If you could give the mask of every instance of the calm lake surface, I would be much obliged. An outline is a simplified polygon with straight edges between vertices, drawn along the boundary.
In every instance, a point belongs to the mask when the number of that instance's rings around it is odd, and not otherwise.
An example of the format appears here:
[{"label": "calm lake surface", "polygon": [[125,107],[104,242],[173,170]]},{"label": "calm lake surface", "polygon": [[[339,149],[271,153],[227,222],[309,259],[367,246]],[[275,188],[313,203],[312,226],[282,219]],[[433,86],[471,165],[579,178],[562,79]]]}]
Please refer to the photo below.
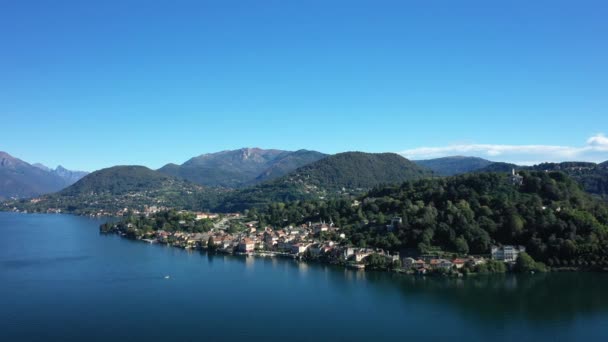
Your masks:
[{"label": "calm lake surface", "polygon": [[608,341],[608,274],[576,273],[521,276],[477,277],[465,279],[445,279],[348,270],[324,265],[301,263],[286,259],[216,256],[127,240],[114,235],[99,235],[98,226],[106,220],[62,215],[31,215],[0,212],[0,341],[47,340],[215,340],[404,340],[412,337],[418,340],[529,341]]}]

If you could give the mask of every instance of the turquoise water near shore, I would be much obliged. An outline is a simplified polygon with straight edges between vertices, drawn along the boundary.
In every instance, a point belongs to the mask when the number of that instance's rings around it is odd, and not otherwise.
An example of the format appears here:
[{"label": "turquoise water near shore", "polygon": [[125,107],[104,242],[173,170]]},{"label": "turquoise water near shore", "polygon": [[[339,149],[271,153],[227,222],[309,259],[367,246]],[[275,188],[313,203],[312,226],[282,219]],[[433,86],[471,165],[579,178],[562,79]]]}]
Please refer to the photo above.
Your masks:
[{"label": "turquoise water near shore", "polygon": [[238,340],[389,340],[415,338],[420,340],[527,341],[608,341],[608,275],[597,273],[567,273],[518,276],[479,276],[462,279],[435,278],[343,269],[327,265],[299,262],[287,259],[231,256],[211,256],[203,253],[127,240],[114,235],[100,235],[97,228],[104,220],[64,215],[30,215],[0,212],[0,341],[57,340]]}]

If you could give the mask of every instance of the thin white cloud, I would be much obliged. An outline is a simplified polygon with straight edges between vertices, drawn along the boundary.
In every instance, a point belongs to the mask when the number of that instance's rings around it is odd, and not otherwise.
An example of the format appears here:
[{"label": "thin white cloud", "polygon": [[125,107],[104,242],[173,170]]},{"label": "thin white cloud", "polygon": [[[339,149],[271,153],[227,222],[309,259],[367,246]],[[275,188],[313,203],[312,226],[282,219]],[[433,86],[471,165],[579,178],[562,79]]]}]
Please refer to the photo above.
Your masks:
[{"label": "thin white cloud", "polygon": [[426,159],[457,155],[476,156],[493,160],[526,164],[532,164],[536,162],[524,163],[520,162],[525,160],[532,161],[561,162],[562,161],[587,161],[598,162],[608,160],[608,138],[603,134],[598,134],[587,139],[586,145],[578,147],[574,146],[544,145],[513,145],[491,144],[458,144],[440,147],[421,147],[398,152],[408,159]]},{"label": "thin white cloud", "polygon": [[590,147],[599,151],[608,151],[608,137],[607,137],[602,134],[597,134],[597,135],[590,137],[587,141],[587,145]]}]

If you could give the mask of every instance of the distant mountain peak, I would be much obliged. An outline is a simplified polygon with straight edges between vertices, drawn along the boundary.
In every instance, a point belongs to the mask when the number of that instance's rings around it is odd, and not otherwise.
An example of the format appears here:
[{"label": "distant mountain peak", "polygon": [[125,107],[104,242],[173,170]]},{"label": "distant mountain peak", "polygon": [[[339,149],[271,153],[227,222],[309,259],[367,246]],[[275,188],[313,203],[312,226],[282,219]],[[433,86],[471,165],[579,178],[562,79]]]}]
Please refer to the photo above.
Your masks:
[{"label": "distant mountain peak", "polygon": [[0,167],[10,167],[22,164],[28,164],[23,161],[19,159],[14,157],[6,152],[0,151]]},{"label": "distant mountain peak", "polygon": [[35,163],[31,165],[34,166],[40,169],[48,172],[52,171],[52,169],[43,164],[39,163]]},{"label": "distant mountain peak", "polygon": [[71,171],[59,166],[54,170],[40,163],[30,164],[24,161],[14,157],[5,152],[0,152],[0,199],[5,198],[25,198],[58,191],[72,184],[88,173],[84,172],[76,171]]},{"label": "distant mountain peak", "polygon": [[168,164],[157,170],[162,173],[180,178],[186,179],[201,185],[229,187],[240,187],[265,180],[281,176],[301,166],[325,157],[322,153],[311,151],[299,151],[295,152],[275,149],[264,149],[257,147],[245,147],[235,150],[227,150],[199,155],[190,159],[181,165]]}]

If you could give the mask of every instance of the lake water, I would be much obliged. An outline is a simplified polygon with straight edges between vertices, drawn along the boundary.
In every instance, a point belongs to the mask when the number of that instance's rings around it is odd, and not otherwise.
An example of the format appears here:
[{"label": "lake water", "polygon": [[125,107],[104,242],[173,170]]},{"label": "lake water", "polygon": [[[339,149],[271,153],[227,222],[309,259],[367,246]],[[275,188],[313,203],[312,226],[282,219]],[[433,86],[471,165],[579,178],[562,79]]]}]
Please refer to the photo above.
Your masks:
[{"label": "lake water", "polygon": [[316,340],[439,340],[452,339],[474,341],[608,341],[608,274],[579,273],[446,279],[349,270],[324,265],[301,263],[286,259],[216,256],[127,240],[114,235],[100,235],[97,229],[102,220],[62,215],[32,215],[0,213],[0,341],[59,340],[166,340]]}]

